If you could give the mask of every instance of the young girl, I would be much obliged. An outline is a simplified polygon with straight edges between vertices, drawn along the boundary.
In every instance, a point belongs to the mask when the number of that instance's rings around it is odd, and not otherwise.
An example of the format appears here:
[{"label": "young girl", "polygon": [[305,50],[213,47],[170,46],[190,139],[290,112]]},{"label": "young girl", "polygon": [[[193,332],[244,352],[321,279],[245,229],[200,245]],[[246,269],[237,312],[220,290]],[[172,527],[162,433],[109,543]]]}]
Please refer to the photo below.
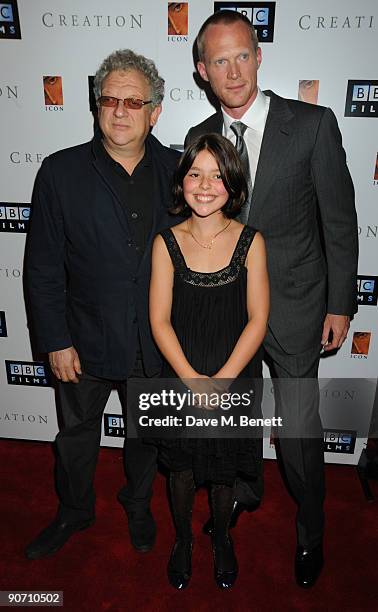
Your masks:
[{"label": "young girl", "polygon": [[[241,225],[236,219],[246,198],[247,187],[240,161],[232,144],[222,136],[211,134],[197,138],[184,152],[175,176],[174,191],[176,206],[172,212],[185,216],[186,220],[156,236],[153,248],[150,294],[150,320],[154,337],[167,363],[162,376],[174,375],[195,385],[195,379],[233,379],[241,376],[252,376],[259,371],[256,354],[266,333],[269,304],[269,293],[264,240],[261,235],[250,227]],[[173,587],[180,589],[185,588],[190,580],[192,542],[191,515],[196,485],[209,482],[214,529],[212,539],[216,582],[221,589],[231,587],[237,576],[237,563],[228,531],[234,498],[234,482],[239,473],[252,477],[256,474],[256,447],[254,439],[184,439],[160,441],[160,457],[170,470],[170,490],[177,537],[168,563],[168,578]]]}]

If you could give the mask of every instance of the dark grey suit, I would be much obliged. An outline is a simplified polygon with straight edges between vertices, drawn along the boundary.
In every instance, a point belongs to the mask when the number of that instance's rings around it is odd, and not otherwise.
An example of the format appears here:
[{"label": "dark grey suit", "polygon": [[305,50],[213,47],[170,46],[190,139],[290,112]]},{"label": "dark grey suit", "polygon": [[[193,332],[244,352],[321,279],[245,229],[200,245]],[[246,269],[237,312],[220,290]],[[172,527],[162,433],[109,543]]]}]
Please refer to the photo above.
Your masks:
[{"label": "dark grey suit", "polygon": [[[260,231],[266,242],[271,291],[271,307],[268,332],[264,345],[273,375],[282,379],[317,377],[323,321],[326,313],[352,315],[357,311],[356,286],[358,243],[353,184],[347,167],[339,129],[333,112],[329,109],[279,97],[268,90],[270,104],[256,174],[248,223]],[[310,383],[304,387],[301,383],[295,393],[288,396],[285,385],[275,389],[277,411],[282,415],[291,433],[299,431],[298,420],[313,437],[317,432],[320,437],[311,439],[287,439],[282,437],[280,441],[281,454],[289,485],[299,505],[297,524],[299,544],[308,547],[315,546],[321,538],[323,527],[322,501],[324,497],[323,456],[317,387]],[[220,111],[189,131],[186,140],[187,145],[198,135],[211,132],[222,133],[223,117]]]}]

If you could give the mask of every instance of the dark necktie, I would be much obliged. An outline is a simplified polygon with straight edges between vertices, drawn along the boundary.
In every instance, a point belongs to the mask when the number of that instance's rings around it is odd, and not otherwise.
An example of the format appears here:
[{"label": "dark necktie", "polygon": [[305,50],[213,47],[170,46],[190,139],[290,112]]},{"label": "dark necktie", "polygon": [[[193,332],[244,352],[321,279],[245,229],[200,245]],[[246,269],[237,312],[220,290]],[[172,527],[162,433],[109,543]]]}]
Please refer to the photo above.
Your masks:
[{"label": "dark necktie", "polygon": [[252,187],[250,173],[250,167],[247,147],[244,138],[244,134],[247,128],[245,124],[239,121],[231,123],[230,128],[236,136],[236,140],[235,147],[239,155],[244,171],[248,186],[248,196],[238,218],[241,223],[247,224],[248,220],[251,203]]}]

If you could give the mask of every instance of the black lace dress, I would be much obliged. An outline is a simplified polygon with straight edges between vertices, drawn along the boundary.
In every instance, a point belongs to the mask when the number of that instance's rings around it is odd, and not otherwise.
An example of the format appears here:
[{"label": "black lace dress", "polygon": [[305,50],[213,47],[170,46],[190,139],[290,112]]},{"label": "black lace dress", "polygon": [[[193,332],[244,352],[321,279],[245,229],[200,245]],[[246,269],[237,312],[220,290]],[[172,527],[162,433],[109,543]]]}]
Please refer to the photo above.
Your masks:
[{"label": "black lace dress", "polygon": [[[171,322],[185,355],[192,366],[199,373],[212,376],[223,366],[232,352],[236,343],[248,321],[247,306],[247,270],[244,263],[256,231],[246,225],[242,230],[230,262],[224,269],[209,273],[192,271],[188,267],[174,235],[170,228],[161,233],[175,268]],[[256,439],[225,438],[159,440],[160,459],[173,471],[192,468],[196,483],[200,484],[207,481],[232,485],[237,475],[241,475],[245,478],[254,478],[259,472],[257,465],[262,461],[261,447]],[[261,350],[239,376],[251,378],[261,377]],[[167,362],[163,367],[162,378],[176,376]]]}]

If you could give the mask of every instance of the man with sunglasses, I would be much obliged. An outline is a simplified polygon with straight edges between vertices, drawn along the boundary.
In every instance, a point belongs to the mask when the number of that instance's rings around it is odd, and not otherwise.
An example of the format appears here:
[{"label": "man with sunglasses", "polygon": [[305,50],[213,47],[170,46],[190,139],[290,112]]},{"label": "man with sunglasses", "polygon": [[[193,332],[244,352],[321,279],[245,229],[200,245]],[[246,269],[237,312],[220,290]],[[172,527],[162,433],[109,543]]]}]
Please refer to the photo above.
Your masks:
[{"label": "man with sunglasses", "polygon": [[[95,508],[94,476],[100,442],[102,415],[112,388],[117,386],[123,408],[126,402],[126,382],[129,377],[148,377],[160,375],[160,358],[151,336],[148,318],[148,291],[150,272],[150,250],[153,237],[161,228],[170,224],[167,209],[170,205],[170,182],[179,154],[163,146],[150,132],[159,118],[165,85],[152,61],[129,50],[119,50],[105,59],[95,75],[94,88],[98,106],[99,131],[90,142],[58,152],[45,159],[38,174],[33,195],[33,214],[26,252],[26,278],[34,329],[40,350],[49,354],[50,365],[57,379],[57,393],[61,411],[61,428],[56,440],[56,483],[60,503],[56,519],[26,548],[26,556],[33,560],[56,553],[76,531],[87,528],[94,522]],[[127,483],[117,495],[127,514],[131,541],[138,551],[145,552],[151,549],[155,539],[156,527],[150,509],[153,482],[156,471],[156,447],[130,438],[125,445],[124,459]]]}]

